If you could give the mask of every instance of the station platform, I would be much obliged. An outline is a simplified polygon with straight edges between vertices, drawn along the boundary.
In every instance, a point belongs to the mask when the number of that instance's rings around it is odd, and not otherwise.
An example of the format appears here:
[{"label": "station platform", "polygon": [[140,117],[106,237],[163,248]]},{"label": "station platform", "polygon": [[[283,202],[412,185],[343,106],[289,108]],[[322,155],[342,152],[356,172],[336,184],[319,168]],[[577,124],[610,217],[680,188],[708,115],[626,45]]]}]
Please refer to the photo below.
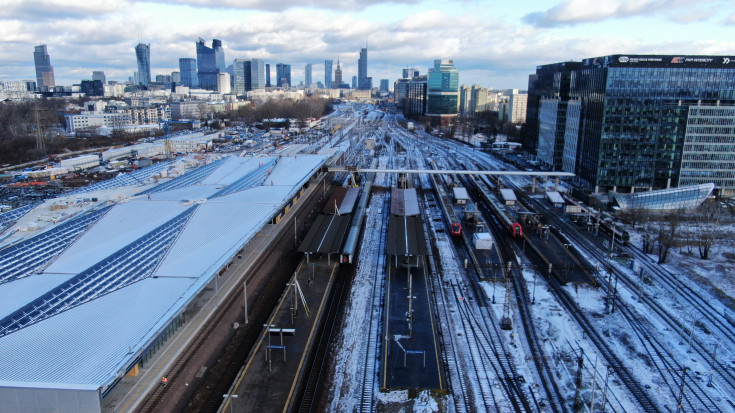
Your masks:
[{"label": "station platform", "polygon": [[[312,256],[308,264],[304,259],[299,266],[293,279],[297,280],[300,287],[301,294],[291,285],[282,296],[267,325],[262,327],[263,331],[234,384],[231,391],[223,400],[222,411],[245,412],[284,412],[293,410],[294,395],[298,393],[301,381],[303,368],[315,341],[317,326],[325,310],[325,305],[338,271],[338,263],[333,261],[329,264],[326,256]],[[302,294],[307,306],[303,307]]]},{"label": "station platform", "polygon": [[[432,310],[428,276],[425,261],[422,256],[422,266],[410,268],[388,266],[384,327],[385,334],[380,369],[380,390],[417,389],[446,390],[445,376],[440,359],[440,352],[437,328]],[[408,317],[410,305],[413,316],[412,321]]]},{"label": "station platform", "polygon": [[[571,283],[582,283],[595,284],[595,281],[590,274],[578,260],[572,245],[564,243],[549,230],[543,231],[533,228],[530,224],[523,227],[524,233],[524,239],[520,244],[523,249],[534,249],[539,254],[543,256],[546,262],[552,264],[552,272],[562,284]],[[540,268],[539,270],[547,274],[548,268]]]}]

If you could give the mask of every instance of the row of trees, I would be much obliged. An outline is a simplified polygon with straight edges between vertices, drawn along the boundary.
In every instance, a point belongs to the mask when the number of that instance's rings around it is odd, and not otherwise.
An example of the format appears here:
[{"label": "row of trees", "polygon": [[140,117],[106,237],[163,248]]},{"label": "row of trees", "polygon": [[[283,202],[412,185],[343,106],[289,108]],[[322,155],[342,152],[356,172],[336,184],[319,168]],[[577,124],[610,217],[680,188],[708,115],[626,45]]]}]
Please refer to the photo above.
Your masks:
[{"label": "row of trees", "polygon": [[319,118],[332,112],[333,110],[333,105],[331,100],[314,97],[308,97],[302,100],[294,101],[289,99],[279,100],[269,100],[259,104],[255,103],[241,107],[235,111],[219,114],[218,117],[223,119],[228,118],[232,120],[240,120],[252,124],[263,122],[264,120],[280,118],[291,119],[296,119],[299,127],[305,127],[309,118]]},{"label": "row of trees", "polygon": [[63,122],[63,116],[59,116],[65,104],[62,100],[50,99],[38,99],[38,100],[19,102],[3,102],[0,106],[0,162],[14,164],[42,158],[48,153],[57,151],[64,144],[63,139],[58,138],[58,125]]}]

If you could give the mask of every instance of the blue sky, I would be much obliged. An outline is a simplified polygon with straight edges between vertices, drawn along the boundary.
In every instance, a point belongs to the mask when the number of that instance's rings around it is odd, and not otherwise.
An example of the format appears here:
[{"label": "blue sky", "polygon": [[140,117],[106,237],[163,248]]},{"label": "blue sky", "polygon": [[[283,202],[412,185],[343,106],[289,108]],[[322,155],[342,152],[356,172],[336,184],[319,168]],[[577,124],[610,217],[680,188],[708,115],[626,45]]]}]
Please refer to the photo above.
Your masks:
[{"label": "blue sky", "polygon": [[332,0],[96,0],[4,0],[0,13],[0,79],[34,79],[33,45],[47,43],[58,84],[69,85],[91,77],[92,70],[104,70],[109,80],[125,80],[137,69],[133,47],[141,40],[151,44],[152,75],[166,74],[178,69],[178,57],[195,57],[195,41],[200,37],[210,42],[213,37],[223,40],[227,62],[237,58],[263,58],[275,68],[275,63],[291,63],[293,83],[303,80],[304,64],[313,63],[313,79],[323,80],[323,59],[340,59],[346,80],[356,73],[359,48],[367,41],[369,49],[369,72],[376,86],[383,77],[393,82],[403,67],[417,67],[423,74],[436,58],[454,59],[462,84],[477,84],[498,89],[527,87],[528,76],[540,64],[613,54],[735,54],[735,3],[731,0],[652,0],[474,1],[398,0],[394,1]]}]

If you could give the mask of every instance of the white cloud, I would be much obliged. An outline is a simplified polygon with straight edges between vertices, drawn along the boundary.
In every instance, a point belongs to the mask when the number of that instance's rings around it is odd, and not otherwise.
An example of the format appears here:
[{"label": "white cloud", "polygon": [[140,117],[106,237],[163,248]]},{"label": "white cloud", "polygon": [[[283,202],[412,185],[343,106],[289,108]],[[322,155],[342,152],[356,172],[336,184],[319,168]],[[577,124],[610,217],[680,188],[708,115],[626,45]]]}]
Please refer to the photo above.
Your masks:
[{"label": "white cloud", "polygon": [[184,5],[196,7],[203,7],[215,9],[222,8],[252,10],[281,11],[287,10],[293,8],[311,8],[335,10],[341,10],[358,11],[379,4],[415,4],[420,2],[420,0],[283,0],[279,1],[267,0],[220,0],[216,1],[208,0],[143,0],[149,2],[177,5]]}]

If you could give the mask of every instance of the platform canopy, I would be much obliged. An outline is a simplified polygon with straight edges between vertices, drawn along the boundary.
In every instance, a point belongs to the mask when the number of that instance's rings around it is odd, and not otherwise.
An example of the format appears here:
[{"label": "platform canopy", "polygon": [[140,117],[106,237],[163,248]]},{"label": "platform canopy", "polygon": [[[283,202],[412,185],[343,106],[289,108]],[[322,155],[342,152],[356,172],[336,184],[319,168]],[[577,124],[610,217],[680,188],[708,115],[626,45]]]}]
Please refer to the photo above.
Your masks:
[{"label": "platform canopy", "polygon": [[297,251],[309,254],[314,253],[337,253],[341,252],[341,248],[351,221],[351,216],[347,215],[319,215],[299,247]]},{"label": "platform canopy", "polygon": [[387,252],[389,255],[402,256],[410,256],[429,255],[425,234],[421,217],[415,216],[390,216],[388,231]]}]

